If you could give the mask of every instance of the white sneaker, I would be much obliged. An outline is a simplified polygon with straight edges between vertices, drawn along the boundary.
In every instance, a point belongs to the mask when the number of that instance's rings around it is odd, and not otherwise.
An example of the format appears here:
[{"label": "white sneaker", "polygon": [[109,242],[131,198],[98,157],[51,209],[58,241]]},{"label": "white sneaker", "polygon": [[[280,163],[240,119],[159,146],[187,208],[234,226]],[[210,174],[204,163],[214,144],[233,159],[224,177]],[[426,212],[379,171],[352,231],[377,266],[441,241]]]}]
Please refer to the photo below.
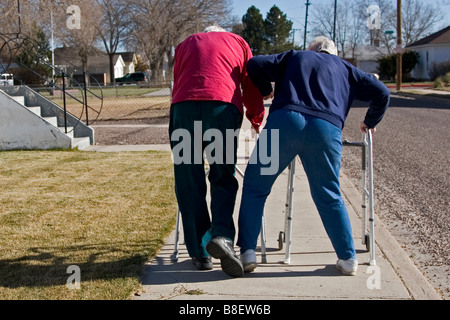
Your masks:
[{"label": "white sneaker", "polygon": [[347,259],[349,260],[338,259],[336,265],[337,269],[341,271],[343,273],[341,274],[355,276],[358,266],[358,261],[355,259]]},{"label": "white sneaker", "polygon": [[241,260],[244,268],[244,272],[251,272],[257,267],[256,256],[255,251],[251,249],[247,249],[244,253],[241,254]]}]

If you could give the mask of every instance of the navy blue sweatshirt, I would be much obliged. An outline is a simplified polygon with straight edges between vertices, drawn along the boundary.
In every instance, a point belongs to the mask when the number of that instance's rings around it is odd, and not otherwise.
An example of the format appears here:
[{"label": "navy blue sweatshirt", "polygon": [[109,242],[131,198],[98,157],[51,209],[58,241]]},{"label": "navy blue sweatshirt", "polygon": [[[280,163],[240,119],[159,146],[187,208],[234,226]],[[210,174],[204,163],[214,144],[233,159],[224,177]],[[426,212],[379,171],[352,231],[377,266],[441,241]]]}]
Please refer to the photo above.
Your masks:
[{"label": "navy blue sweatshirt", "polygon": [[318,117],[328,121],[342,129],[352,103],[354,99],[371,102],[364,121],[368,128],[374,128],[381,120],[389,104],[390,94],[386,86],[372,75],[365,73],[339,57],[332,55],[310,51],[298,51],[292,50],[279,54],[254,57],[248,61],[247,68],[248,74],[263,96],[269,95],[272,91],[271,82],[275,82],[274,98],[270,110],[287,109]]}]

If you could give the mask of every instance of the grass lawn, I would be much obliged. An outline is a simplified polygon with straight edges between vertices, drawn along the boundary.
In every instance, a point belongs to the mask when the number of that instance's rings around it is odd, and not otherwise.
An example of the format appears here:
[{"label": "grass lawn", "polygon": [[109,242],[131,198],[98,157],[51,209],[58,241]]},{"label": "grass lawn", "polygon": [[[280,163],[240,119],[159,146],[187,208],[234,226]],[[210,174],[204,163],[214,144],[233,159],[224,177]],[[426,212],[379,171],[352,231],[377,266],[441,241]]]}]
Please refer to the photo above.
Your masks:
[{"label": "grass lawn", "polygon": [[[101,153],[77,151],[11,151],[0,153],[0,299],[130,299],[141,287],[140,280],[145,262],[155,255],[174,226],[176,215],[176,203],[173,187],[172,162],[168,152]],[[79,267],[80,289],[74,289],[66,284],[75,285],[74,273],[67,268],[72,265]]]}]

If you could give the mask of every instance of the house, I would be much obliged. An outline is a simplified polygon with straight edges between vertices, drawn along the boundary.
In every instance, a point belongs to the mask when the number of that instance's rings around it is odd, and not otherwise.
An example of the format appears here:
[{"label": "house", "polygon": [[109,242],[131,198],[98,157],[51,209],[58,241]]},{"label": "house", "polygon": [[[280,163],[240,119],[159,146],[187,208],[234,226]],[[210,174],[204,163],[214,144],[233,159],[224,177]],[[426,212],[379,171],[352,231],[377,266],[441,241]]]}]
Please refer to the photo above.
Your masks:
[{"label": "house", "polygon": [[422,79],[431,80],[433,70],[433,66],[445,63],[450,63],[450,26],[447,27],[411,44],[405,47],[406,49],[418,52],[420,56],[419,61],[411,73],[412,77],[416,79]]},{"label": "house", "polygon": [[[83,72],[81,59],[77,51],[73,48],[64,47],[64,48],[55,48],[55,66],[63,70],[67,73],[73,76],[80,82],[83,82],[82,77]],[[105,53],[99,50],[97,50],[87,57],[87,72],[97,79],[97,80],[102,86],[112,82],[110,71],[109,56]],[[131,51],[113,55],[114,75],[115,78],[121,77],[128,73],[134,72],[134,67],[137,60],[135,54]],[[124,56],[126,60],[125,63]]]},{"label": "house", "polygon": [[[106,84],[111,82],[110,65],[109,58],[107,54],[103,54],[101,55],[93,55],[88,57],[87,64],[87,70],[92,76],[96,77],[100,84]],[[125,64],[121,55],[113,55],[114,76],[115,78],[124,76],[124,72]],[[99,81],[100,78],[103,81]]]},{"label": "house", "polygon": [[387,47],[369,46],[360,46],[355,51],[355,59],[351,59],[353,64],[360,69],[368,73],[379,73],[379,64],[377,60],[389,54]]},{"label": "house", "polygon": [[[128,73],[134,73],[135,71],[135,67],[138,63],[137,57],[135,53],[136,52],[119,52],[115,55],[120,55],[122,58],[124,62],[125,66],[124,65],[123,75],[127,74]],[[115,73],[115,78],[121,77],[116,74]]]}]

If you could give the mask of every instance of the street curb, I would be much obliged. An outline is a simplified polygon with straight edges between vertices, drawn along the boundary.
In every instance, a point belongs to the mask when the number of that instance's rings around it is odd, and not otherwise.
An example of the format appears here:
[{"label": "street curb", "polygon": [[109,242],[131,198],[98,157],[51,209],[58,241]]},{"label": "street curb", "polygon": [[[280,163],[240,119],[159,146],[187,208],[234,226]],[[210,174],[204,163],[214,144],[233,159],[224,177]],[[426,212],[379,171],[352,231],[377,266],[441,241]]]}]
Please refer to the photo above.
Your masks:
[{"label": "street curb", "polygon": [[[411,296],[415,300],[443,300],[443,297],[437,293],[420,270],[416,266],[401,246],[375,214],[375,242],[401,280]],[[343,194],[354,210],[357,215],[361,218],[361,198],[362,196],[350,180],[342,172],[340,177],[341,185],[341,189]]]}]

